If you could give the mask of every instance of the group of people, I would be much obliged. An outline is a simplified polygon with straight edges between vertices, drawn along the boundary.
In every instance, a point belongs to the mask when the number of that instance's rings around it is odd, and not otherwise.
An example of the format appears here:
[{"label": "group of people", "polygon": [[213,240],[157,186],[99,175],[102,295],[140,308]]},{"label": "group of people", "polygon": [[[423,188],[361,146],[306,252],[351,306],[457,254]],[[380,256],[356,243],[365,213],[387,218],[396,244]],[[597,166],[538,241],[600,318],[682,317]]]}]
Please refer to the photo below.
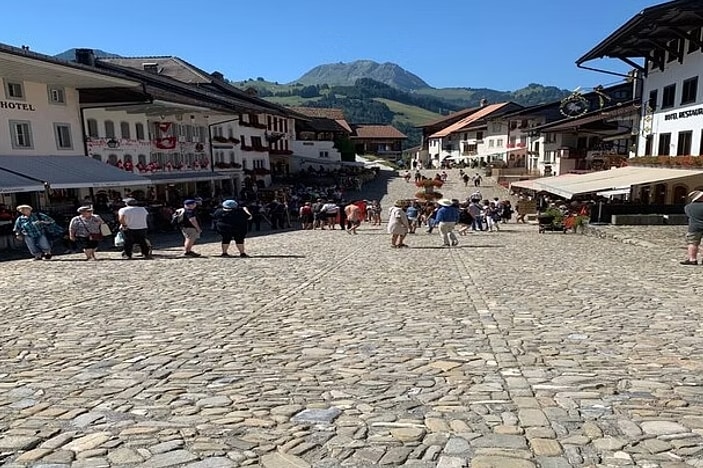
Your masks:
[{"label": "group of people", "polygon": [[[122,248],[121,257],[128,260],[133,259],[134,247],[138,246],[144,259],[152,259],[152,245],[147,236],[149,213],[142,203],[133,198],[123,199],[124,205],[117,213],[118,231],[114,233],[103,218],[95,213],[92,205],[85,205],[78,208],[77,213],[69,222],[67,232],[48,215],[35,210],[29,205],[21,205],[16,208],[19,214],[13,225],[13,232],[17,239],[24,242],[34,260],[51,260],[53,256],[52,249],[53,241],[66,235],[73,244],[85,254],[85,260],[92,261],[98,260],[96,253],[101,241],[106,237],[115,234],[115,245]],[[234,200],[226,200],[211,215],[215,222],[215,229],[221,237],[221,257],[229,257],[229,246],[234,241],[240,257],[250,257],[245,251],[244,243],[252,216],[249,210]],[[198,202],[192,198],[184,201],[183,206],[173,214],[172,223],[181,233],[184,239],[183,257],[201,257],[193,249],[203,230],[198,214]]]}]

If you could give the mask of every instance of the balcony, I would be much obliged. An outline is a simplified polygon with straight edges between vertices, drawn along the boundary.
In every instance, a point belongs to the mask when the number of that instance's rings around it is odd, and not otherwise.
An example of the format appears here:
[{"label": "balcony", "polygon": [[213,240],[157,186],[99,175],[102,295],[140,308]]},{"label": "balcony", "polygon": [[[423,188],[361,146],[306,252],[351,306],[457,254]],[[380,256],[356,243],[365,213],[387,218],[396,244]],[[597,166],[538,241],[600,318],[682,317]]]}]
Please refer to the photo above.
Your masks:
[{"label": "balcony", "polygon": [[526,143],[522,142],[518,143],[508,143],[507,148],[508,149],[517,149],[524,148],[526,147]]}]

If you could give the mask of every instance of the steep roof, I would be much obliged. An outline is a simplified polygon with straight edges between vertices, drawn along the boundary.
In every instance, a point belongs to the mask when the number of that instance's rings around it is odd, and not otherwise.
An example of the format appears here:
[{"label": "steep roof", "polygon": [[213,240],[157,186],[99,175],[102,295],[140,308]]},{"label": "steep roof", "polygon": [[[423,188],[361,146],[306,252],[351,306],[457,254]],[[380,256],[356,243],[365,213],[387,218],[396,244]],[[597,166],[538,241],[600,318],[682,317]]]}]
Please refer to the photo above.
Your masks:
[{"label": "steep roof", "polygon": [[353,125],[354,132],[353,139],[377,139],[381,138],[394,139],[406,139],[407,136],[394,127],[389,125]]},{"label": "steep roof", "polygon": [[166,76],[187,84],[221,93],[256,106],[258,111],[265,108],[268,112],[296,117],[288,108],[281,106],[251,95],[219,78],[176,56],[142,56],[144,57],[100,58],[100,62],[112,64],[136,70],[144,71],[144,64],[156,64],[159,73],[148,73],[152,75]]},{"label": "steep roof", "polygon": [[472,108],[468,108],[455,112],[434,120],[425,123],[416,127],[419,128],[423,128],[430,127],[439,126],[443,124],[450,125],[464,118],[481,109],[481,107],[474,107]]},{"label": "steep roof", "polygon": [[335,120],[345,120],[346,118],[342,109],[332,108],[311,107],[295,106],[289,107],[296,112],[312,118],[323,118]]},{"label": "steep roof", "polygon": [[505,102],[496,104],[488,105],[482,108],[468,116],[430,136],[430,138],[441,138],[463,129],[483,118],[489,117],[489,116],[511,104],[510,102]]},{"label": "steep roof", "polygon": [[667,52],[666,44],[669,40],[682,38],[686,31],[700,27],[703,14],[703,3],[699,0],[675,0],[646,8],[636,15],[587,53],[581,57],[576,62],[579,66],[588,61],[605,57],[625,59],[634,58],[649,58],[653,48]]},{"label": "steep roof", "polygon": [[342,127],[347,132],[351,134],[353,131],[346,119],[342,109],[332,108],[311,107],[297,106],[291,106],[290,109],[298,114],[314,119],[328,119],[333,120]]}]

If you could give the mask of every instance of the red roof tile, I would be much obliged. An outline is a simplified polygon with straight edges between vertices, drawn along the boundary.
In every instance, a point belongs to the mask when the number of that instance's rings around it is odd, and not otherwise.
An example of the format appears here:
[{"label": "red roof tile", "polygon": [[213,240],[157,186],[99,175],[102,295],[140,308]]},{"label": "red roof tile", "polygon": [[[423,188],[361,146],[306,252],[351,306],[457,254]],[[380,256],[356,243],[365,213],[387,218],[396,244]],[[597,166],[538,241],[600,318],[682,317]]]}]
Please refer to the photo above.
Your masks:
[{"label": "red roof tile", "polygon": [[486,106],[457,122],[430,136],[430,138],[441,138],[463,129],[474,122],[484,117],[488,116],[494,112],[509,104],[506,102]]},{"label": "red roof tile", "polygon": [[345,120],[346,118],[342,109],[332,108],[307,107],[301,106],[291,106],[292,110],[308,117],[315,118],[324,118],[334,120]]},{"label": "red roof tile", "polygon": [[407,136],[394,127],[389,125],[356,125],[354,128],[354,134],[351,138],[360,139],[375,139],[379,138],[398,139],[406,139]]}]

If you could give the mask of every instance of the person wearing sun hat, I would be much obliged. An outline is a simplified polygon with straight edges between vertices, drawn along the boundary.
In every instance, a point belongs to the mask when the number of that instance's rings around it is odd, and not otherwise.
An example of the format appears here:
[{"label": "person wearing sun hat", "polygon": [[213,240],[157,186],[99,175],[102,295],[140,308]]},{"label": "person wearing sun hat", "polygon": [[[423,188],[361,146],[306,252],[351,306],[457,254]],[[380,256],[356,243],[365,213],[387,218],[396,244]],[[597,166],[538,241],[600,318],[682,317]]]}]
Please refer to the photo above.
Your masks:
[{"label": "person wearing sun hat", "polygon": [[222,207],[218,209],[213,213],[212,217],[216,221],[215,225],[217,232],[222,236],[222,250],[221,257],[230,257],[228,250],[233,239],[242,259],[250,257],[245,252],[244,242],[248,228],[248,223],[253,217],[246,207],[244,207],[234,200],[227,200],[222,203]]},{"label": "person wearing sun hat", "polygon": [[78,215],[72,218],[69,224],[69,239],[81,247],[86,256],[86,260],[97,260],[95,253],[100,241],[102,237],[101,230],[101,225],[105,223],[98,215],[93,214],[93,207],[89,205],[78,207],[77,211]]},{"label": "person wearing sun hat", "polygon": [[33,208],[28,205],[19,205],[16,210],[22,214],[16,220],[13,229],[13,231],[17,238],[24,241],[35,260],[50,260],[52,257],[51,248],[51,244],[48,238],[46,230],[48,225],[55,223],[53,219],[42,213],[33,213]]},{"label": "person wearing sun hat", "polygon": [[409,221],[404,209],[408,205],[402,200],[397,200],[394,204],[394,206],[390,208],[388,225],[387,227],[387,231],[391,236],[391,243],[393,248],[409,247],[403,242],[409,230]]},{"label": "person wearing sun hat", "polygon": [[459,211],[457,207],[455,207],[453,201],[448,199],[442,199],[437,203],[441,206],[436,215],[435,221],[438,223],[438,228],[442,236],[444,242],[444,246],[454,246],[458,245],[458,239],[456,235],[453,231],[459,219]]},{"label": "person wearing sun hat", "polygon": [[688,246],[688,257],[685,261],[679,262],[683,265],[698,265],[698,255],[701,242],[703,238],[703,191],[697,190],[689,193],[690,203],[685,206],[684,211],[688,218],[688,231],[685,238]]}]

